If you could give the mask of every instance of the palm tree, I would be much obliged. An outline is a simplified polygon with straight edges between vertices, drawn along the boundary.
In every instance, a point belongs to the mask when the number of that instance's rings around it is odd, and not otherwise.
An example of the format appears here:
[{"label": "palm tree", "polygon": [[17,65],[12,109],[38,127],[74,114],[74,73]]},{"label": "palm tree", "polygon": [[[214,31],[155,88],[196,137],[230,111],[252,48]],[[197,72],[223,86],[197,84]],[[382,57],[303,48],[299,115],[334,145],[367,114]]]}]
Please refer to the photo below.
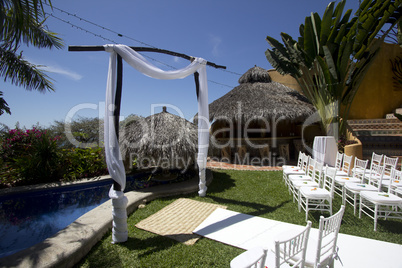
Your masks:
[{"label": "palm tree", "polygon": [[[281,34],[283,44],[268,35],[267,40],[273,49],[266,51],[267,61],[282,74],[289,74],[295,78],[301,86],[303,93],[312,103],[316,108],[321,118],[322,127],[330,134],[344,136],[349,112],[353,99],[372,61],[377,54],[381,43],[389,32],[401,19],[401,0],[364,0],[360,5],[354,17],[350,19],[352,10],[347,10],[343,15],[343,11],[346,1],[341,0],[335,8],[335,3],[331,2],[326,9],[322,18],[317,13],[313,13],[305,19],[305,23],[300,26],[300,36],[297,41],[285,33]],[[386,24],[391,25],[380,38],[376,37],[380,30],[384,28]],[[334,131],[331,127],[339,124],[339,129]]]},{"label": "palm tree", "polygon": [[[24,87],[28,90],[37,90],[41,92],[50,91],[54,91],[53,85],[46,74],[35,65],[30,63],[23,58],[22,52],[18,53],[21,44],[30,45],[40,48],[59,48],[63,47],[62,40],[54,33],[48,30],[44,24],[45,20],[45,13],[43,8],[43,4],[51,4],[50,0],[0,0],[0,54],[1,58],[0,65],[0,74],[4,79],[4,81],[9,81],[15,85]],[[0,115],[5,112],[11,115],[11,112],[6,101],[1,97],[3,92],[0,92]]]}]

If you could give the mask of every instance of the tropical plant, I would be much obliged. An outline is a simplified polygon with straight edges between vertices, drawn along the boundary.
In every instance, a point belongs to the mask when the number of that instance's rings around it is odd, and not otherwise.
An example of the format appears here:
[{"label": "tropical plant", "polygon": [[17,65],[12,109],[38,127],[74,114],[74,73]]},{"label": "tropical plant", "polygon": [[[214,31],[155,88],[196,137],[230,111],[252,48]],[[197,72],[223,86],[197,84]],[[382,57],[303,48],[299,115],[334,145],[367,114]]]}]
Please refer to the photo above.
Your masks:
[{"label": "tropical plant", "polygon": [[[63,46],[62,41],[56,34],[48,30],[45,26],[45,14],[42,3],[51,4],[50,0],[2,0],[0,6],[0,74],[5,81],[9,81],[15,85],[24,87],[28,90],[37,90],[41,92],[48,90],[54,90],[53,85],[46,74],[37,66],[26,61],[22,56],[22,52],[18,53],[21,44],[30,45],[40,48],[60,48]],[[10,108],[0,94],[0,115],[5,112],[11,114]]]},{"label": "tropical plant", "polygon": [[54,136],[50,131],[37,128],[27,129],[17,129],[2,132],[0,138],[0,187],[7,186],[23,185],[47,182],[68,181],[98,176],[107,174],[107,170],[103,148],[99,147],[89,148],[62,148],[58,145],[61,138],[60,136]]},{"label": "tropical plant", "polygon": [[56,142],[59,137],[53,137],[47,132],[35,128],[27,130],[15,129],[10,130],[4,137],[0,148],[2,164],[0,171],[1,184],[26,184],[52,181],[53,179],[61,176],[60,171],[62,156]]},{"label": "tropical plant", "polygon": [[[335,2],[331,2],[327,7],[322,18],[317,13],[313,13],[305,19],[305,23],[300,25],[300,36],[297,41],[285,33],[281,33],[283,44],[271,37],[267,36],[267,41],[273,49],[269,49],[265,52],[268,61],[280,74],[288,74],[294,77],[302,88],[303,93],[312,103],[316,108],[320,116],[323,129],[329,134],[344,136],[349,112],[353,99],[370,65],[377,54],[381,44],[388,33],[401,19],[401,0],[364,0],[360,5],[354,17],[350,18],[353,10],[348,10],[343,14],[346,1],[342,0],[335,6]],[[391,25],[379,38],[375,38],[381,29],[385,28],[387,23]],[[339,130],[331,127],[339,125]]]},{"label": "tropical plant", "polygon": [[107,174],[107,168],[104,156],[103,149],[99,147],[95,147],[91,148],[79,148],[63,149],[63,163],[65,168],[63,172],[63,180],[66,181],[76,180],[82,178],[88,178]]},{"label": "tropical plant", "polygon": [[[402,21],[398,21],[400,22],[394,26],[389,33],[385,40],[385,42],[394,44],[398,44],[401,48],[402,46]],[[384,33],[384,32],[385,31],[381,30],[380,36]]]}]

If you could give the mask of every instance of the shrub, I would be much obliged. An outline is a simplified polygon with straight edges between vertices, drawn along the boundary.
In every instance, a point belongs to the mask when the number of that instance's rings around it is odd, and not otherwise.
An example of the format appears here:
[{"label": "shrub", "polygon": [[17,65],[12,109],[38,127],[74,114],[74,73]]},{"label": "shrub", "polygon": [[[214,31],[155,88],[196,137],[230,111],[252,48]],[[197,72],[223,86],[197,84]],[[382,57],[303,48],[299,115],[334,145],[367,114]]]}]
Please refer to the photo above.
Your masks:
[{"label": "shrub", "polygon": [[0,186],[12,186],[61,181],[69,181],[107,174],[107,170],[102,148],[98,147],[90,148],[80,148],[62,149],[58,144],[60,136],[53,137],[48,131],[34,128],[29,130],[15,129],[11,130],[3,134],[0,150]]},{"label": "shrub", "polygon": [[103,149],[99,147],[93,147],[91,148],[81,148],[63,149],[64,159],[64,163],[65,169],[63,173],[63,180],[69,181],[78,179],[83,178],[87,178],[107,174],[107,169],[103,154]]},{"label": "shrub", "polygon": [[56,142],[59,137],[52,137],[45,131],[34,128],[29,130],[14,129],[5,134],[1,146],[1,157],[3,164],[1,171],[1,184],[15,184],[17,185],[52,181],[55,178],[60,177],[60,167],[62,156]]}]

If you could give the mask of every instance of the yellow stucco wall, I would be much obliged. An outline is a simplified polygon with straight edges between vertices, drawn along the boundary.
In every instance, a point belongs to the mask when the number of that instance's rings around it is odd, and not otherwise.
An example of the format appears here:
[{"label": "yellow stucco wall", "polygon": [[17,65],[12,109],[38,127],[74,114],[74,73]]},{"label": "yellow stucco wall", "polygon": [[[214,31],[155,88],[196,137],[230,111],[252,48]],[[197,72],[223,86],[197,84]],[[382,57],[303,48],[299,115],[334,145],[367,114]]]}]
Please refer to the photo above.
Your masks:
[{"label": "yellow stucco wall", "polygon": [[394,59],[398,56],[402,58],[402,48],[397,45],[384,43],[383,44],[379,53],[370,67],[353,101],[349,117],[349,119],[370,119],[385,118],[386,114],[394,112],[395,109],[401,107],[402,103],[402,89],[396,90],[393,85],[393,73],[391,69],[391,63],[390,59]]},{"label": "yellow stucco wall", "polygon": [[288,87],[296,90],[301,93],[302,92],[300,87],[296,80],[291,76],[289,75],[282,75],[274,69],[269,69],[268,72],[272,80],[272,81],[280,83]]}]

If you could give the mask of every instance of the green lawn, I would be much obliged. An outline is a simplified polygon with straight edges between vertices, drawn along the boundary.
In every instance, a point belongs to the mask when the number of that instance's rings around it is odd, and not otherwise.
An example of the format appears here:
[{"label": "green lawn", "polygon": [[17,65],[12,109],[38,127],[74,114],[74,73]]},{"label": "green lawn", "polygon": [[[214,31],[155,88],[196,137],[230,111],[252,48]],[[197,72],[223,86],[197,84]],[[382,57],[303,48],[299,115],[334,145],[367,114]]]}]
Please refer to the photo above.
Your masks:
[{"label": "green lawn", "polygon": [[[302,225],[306,224],[304,211],[298,212],[297,204],[293,202],[282,179],[282,171],[213,171],[214,179],[208,189],[208,196],[203,198],[198,197],[196,193],[188,195],[158,199],[151,202],[144,208],[136,210],[128,219],[129,233],[129,240],[125,243],[113,245],[110,231],[76,267],[229,267],[230,260],[244,251],[203,237],[192,246],[187,246],[174,240],[153,234],[136,228],[135,224],[156,212],[174,201],[179,197],[184,197],[200,201],[226,205],[230,210],[271,219]],[[402,220],[379,221],[377,232],[373,232],[373,220],[363,214],[362,219],[353,215],[353,207],[347,205],[340,232],[389,242],[402,244]],[[319,213],[313,213],[308,217],[313,223],[313,228],[318,228]],[[341,199],[338,195],[334,200],[333,211],[338,211],[341,205]]]}]

